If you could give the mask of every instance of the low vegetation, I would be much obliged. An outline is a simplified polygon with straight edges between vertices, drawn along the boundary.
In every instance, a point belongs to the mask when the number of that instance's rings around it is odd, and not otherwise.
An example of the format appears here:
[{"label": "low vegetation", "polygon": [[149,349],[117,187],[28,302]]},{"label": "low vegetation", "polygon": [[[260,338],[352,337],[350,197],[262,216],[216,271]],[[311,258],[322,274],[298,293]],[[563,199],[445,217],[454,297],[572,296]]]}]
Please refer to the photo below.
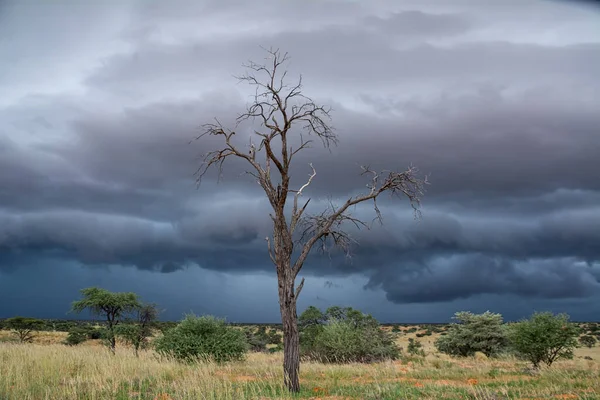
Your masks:
[{"label": "low vegetation", "polygon": [[[204,398],[225,399],[264,399],[299,398],[322,399],[522,399],[530,398],[599,399],[600,347],[595,346],[599,331],[597,323],[575,324],[564,314],[536,313],[526,320],[505,324],[500,314],[460,312],[455,315],[456,323],[448,325],[383,326],[373,317],[353,308],[331,307],[324,311],[309,306],[299,317],[301,354],[304,359],[299,394],[291,394],[283,381],[281,366],[283,361],[281,328],[277,326],[235,326],[215,317],[188,315],[180,322],[159,323],[157,306],[140,302],[136,295],[127,297],[130,306],[117,310],[103,323],[98,321],[78,322],[44,321],[21,317],[0,321],[4,330],[0,330],[0,399],[116,399],[171,400]],[[114,305],[114,293],[95,291],[104,300]]]},{"label": "low vegetation", "polygon": [[155,340],[155,349],[159,354],[171,357],[179,361],[187,362],[210,361],[217,362],[236,361],[243,360],[248,350],[248,345],[244,333],[238,329],[227,325],[224,320],[219,319],[209,316],[198,317],[193,315],[187,315],[184,320],[175,327],[165,332],[163,336],[159,337]]},{"label": "low vegetation", "polygon": [[300,325],[300,342],[302,354],[306,359],[327,363],[340,363],[359,362],[368,363],[396,359],[401,354],[390,333],[382,329],[377,321],[372,316],[350,308],[331,307],[323,313],[315,307],[310,307],[299,317]]}]

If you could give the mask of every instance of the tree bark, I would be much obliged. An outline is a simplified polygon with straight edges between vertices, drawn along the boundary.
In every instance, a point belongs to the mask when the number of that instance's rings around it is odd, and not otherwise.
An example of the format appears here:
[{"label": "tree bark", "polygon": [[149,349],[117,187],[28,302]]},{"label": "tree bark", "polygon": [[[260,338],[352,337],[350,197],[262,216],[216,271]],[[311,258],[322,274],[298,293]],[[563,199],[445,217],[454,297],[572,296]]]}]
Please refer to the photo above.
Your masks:
[{"label": "tree bark", "polygon": [[290,392],[300,392],[299,373],[300,365],[299,342],[298,321],[294,288],[294,281],[288,273],[285,279],[280,281],[279,291],[280,303],[280,307],[283,329],[284,355],[284,384]]}]

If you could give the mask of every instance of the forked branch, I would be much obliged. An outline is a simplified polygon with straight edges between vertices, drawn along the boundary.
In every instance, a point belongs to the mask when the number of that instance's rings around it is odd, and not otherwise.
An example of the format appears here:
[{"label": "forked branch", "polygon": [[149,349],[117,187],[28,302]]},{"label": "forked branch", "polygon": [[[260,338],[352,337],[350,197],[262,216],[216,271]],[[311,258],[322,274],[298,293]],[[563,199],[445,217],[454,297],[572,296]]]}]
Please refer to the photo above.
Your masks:
[{"label": "forked branch", "polygon": [[367,201],[372,200],[374,209],[376,215],[375,220],[382,222],[382,216],[377,204],[378,197],[386,191],[392,196],[408,198],[417,218],[420,217],[420,202],[428,183],[427,178],[421,179],[417,177],[417,169],[412,166],[403,172],[387,172],[379,173],[363,166],[363,175],[367,174],[372,176],[371,180],[367,185],[368,193],[350,198],[338,208],[330,202],[329,208],[320,214],[303,217],[302,224],[305,228],[299,241],[303,244],[302,250],[293,267],[293,273],[297,275],[310,252],[318,242],[322,251],[326,251],[326,243],[329,238],[333,241],[333,245],[340,248],[349,256],[351,245],[356,242],[349,233],[345,230],[344,225],[351,224],[358,229],[365,227],[370,228],[364,221],[354,217],[348,212],[350,207]]}]

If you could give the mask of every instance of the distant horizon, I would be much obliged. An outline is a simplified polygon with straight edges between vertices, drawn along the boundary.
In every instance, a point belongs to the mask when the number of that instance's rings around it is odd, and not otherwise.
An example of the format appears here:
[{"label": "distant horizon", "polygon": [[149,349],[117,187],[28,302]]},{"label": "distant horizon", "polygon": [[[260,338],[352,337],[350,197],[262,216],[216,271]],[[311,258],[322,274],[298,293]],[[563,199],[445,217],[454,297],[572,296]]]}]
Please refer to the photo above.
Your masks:
[{"label": "distant horizon", "polygon": [[[35,318],[47,321],[71,321],[80,322],[85,321],[106,322],[106,320],[101,318],[40,318],[30,315],[15,315],[11,317],[0,317],[0,321],[17,316]],[[444,322],[398,322],[378,321],[380,325],[446,325],[452,323],[452,321]],[[229,324],[250,325],[281,325],[281,321],[273,322],[242,322],[225,319],[225,322]],[[570,322],[575,323],[600,323],[600,320],[593,320],[589,321],[575,320],[570,319]],[[158,318],[158,322],[174,322],[172,323],[180,322],[183,318],[178,320],[174,319],[164,319]],[[517,322],[522,319],[512,319],[510,320],[504,319],[504,323],[511,322]],[[210,315],[217,318],[221,318],[219,316],[208,314],[203,314],[206,315]],[[198,316],[204,316],[202,315],[195,315]]]}]

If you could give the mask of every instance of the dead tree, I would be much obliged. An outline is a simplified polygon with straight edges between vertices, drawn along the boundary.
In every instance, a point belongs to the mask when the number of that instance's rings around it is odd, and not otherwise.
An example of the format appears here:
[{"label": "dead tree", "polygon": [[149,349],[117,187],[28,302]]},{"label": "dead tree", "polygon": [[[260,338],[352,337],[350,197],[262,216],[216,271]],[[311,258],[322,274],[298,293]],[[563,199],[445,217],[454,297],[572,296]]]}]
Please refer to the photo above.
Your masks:
[{"label": "dead tree", "polygon": [[[372,200],[377,219],[382,220],[376,201],[384,192],[401,197],[407,197],[418,216],[420,202],[427,180],[417,178],[417,169],[412,167],[402,172],[379,173],[363,166],[363,174],[371,176],[365,194],[349,198],[339,206],[332,205],[321,214],[309,215],[306,211],[310,199],[300,205],[300,198],[316,176],[316,169],[310,163],[311,173],[307,181],[295,191],[290,187],[291,165],[294,156],[308,148],[315,138],[320,139],[326,148],[338,143],[338,139],[329,123],[330,109],[318,105],[302,93],[302,76],[293,86],[285,83],[287,72],[281,68],[288,59],[287,53],[283,54],[278,50],[269,49],[266,64],[249,63],[245,66],[249,71],[238,79],[255,87],[256,91],[253,101],[237,119],[236,129],[243,121],[260,122],[260,127],[251,135],[259,141],[258,147],[250,139],[250,150],[243,149],[234,143],[235,130],[229,130],[219,122],[202,125],[202,132],[196,139],[211,136],[221,137],[225,143],[222,148],[204,154],[202,163],[196,172],[197,184],[212,166],[218,169],[220,178],[224,162],[231,157],[245,160],[250,168],[245,172],[252,176],[263,189],[272,208],[273,235],[266,238],[268,254],[276,268],[280,309],[283,327],[284,349],[284,381],[288,389],[293,392],[299,391],[299,369],[300,361],[296,303],[304,284],[304,277],[296,288],[296,279],[313,247],[330,243],[348,251],[353,240],[345,228],[348,223],[361,227],[368,224],[348,214],[350,207]],[[287,220],[286,206],[291,206],[291,218]],[[293,147],[293,134],[297,134],[297,147]],[[295,128],[302,128],[307,135],[303,135]]]}]

